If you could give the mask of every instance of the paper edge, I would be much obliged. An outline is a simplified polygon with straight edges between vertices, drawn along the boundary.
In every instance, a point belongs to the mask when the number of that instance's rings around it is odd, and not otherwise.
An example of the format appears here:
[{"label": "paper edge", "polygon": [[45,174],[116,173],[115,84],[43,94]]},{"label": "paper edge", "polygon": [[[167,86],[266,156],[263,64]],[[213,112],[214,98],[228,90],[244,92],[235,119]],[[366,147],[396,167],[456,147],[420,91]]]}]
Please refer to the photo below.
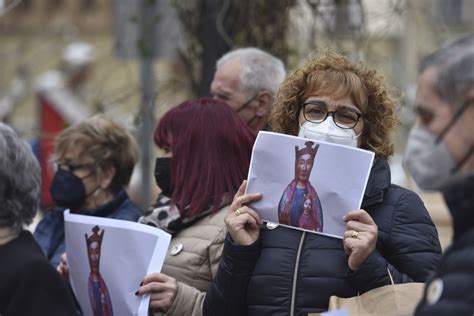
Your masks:
[{"label": "paper edge", "polygon": [[[166,252],[165,250],[161,255],[158,250],[161,243],[164,240],[167,244],[166,250],[168,249],[171,239],[171,235],[158,228],[136,222],[121,220],[117,223],[117,219],[106,218],[100,217],[100,220],[110,227],[119,228],[125,228],[150,234],[157,237],[157,241],[147,269],[147,276],[151,272],[161,271],[166,256]],[[92,225],[97,224],[97,217],[79,214],[71,214],[69,209],[64,210],[64,221]],[[150,295],[144,295],[141,299],[136,316],[147,316],[150,298]],[[75,294],[76,292],[71,276],[70,279],[70,284]],[[156,260],[156,264],[152,263]]]},{"label": "paper edge", "polygon": [[[365,193],[375,157],[375,153],[374,152],[356,147],[352,147],[344,145],[323,141],[317,141],[313,140],[312,141],[319,143],[328,144],[328,145],[346,148],[350,148],[353,150],[361,151],[365,154],[370,155],[370,162],[369,167],[364,183],[363,189],[358,204],[358,208],[361,208],[364,196]],[[309,138],[302,137],[275,132],[265,131],[259,131],[253,146],[248,175],[247,176],[247,182],[251,173],[253,164],[254,152],[258,141],[261,136],[266,135],[272,135],[276,134],[283,137],[310,140]],[[306,232],[318,234],[335,238],[343,240],[345,237],[332,234],[322,232],[318,232],[305,229],[293,226],[272,222],[267,220],[263,220],[264,222],[268,222],[293,229]],[[245,194],[247,194],[248,182],[247,183]]]}]

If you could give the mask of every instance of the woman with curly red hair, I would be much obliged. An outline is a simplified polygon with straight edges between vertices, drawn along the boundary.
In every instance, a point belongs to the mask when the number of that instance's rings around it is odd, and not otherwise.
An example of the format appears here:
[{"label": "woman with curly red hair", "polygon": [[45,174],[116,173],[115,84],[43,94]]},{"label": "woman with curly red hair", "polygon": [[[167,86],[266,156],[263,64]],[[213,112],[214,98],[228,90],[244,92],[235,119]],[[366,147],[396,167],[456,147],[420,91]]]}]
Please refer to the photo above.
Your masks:
[{"label": "woman with curly red hair", "polygon": [[346,224],[343,240],[268,223],[263,226],[260,216],[247,204],[262,198],[261,193],[245,194],[245,181],[235,196],[225,221],[229,232],[219,269],[204,303],[205,315],[306,315],[327,310],[330,296],[351,297],[377,287],[390,284],[388,269],[392,275],[395,283],[424,282],[439,262],[441,251],[436,229],[420,198],[413,192],[390,183],[390,170],[386,159],[394,153],[390,134],[398,122],[394,115],[395,102],[389,97],[382,77],[362,64],[355,64],[339,54],[329,52],[319,57],[312,57],[288,75],[278,92],[270,121],[273,131],[307,138],[318,141],[322,140],[373,151],[376,158],[370,174],[361,209],[348,211],[343,218]]}]

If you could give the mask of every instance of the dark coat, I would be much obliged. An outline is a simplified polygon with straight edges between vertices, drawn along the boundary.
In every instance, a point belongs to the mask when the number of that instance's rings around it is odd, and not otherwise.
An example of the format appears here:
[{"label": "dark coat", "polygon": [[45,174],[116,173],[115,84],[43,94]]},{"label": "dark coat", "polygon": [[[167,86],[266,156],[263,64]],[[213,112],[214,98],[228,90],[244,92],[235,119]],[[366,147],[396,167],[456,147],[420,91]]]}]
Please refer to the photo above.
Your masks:
[{"label": "dark coat", "polygon": [[35,315],[47,315],[68,316],[75,315],[74,302],[67,285],[61,278],[55,269],[49,263],[34,240],[30,232],[24,231],[20,233],[19,237],[0,247],[0,315],[7,316],[11,316],[20,315],[24,316]]},{"label": "dark coat", "polygon": [[236,246],[228,237],[225,243],[223,255],[217,275],[208,292],[204,307],[204,315],[306,315],[311,312],[327,311],[329,296],[351,297],[377,287],[390,284],[387,267],[390,269],[396,283],[423,282],[427,280],[439,262],[441,250],[436,229],[420,198],[413,192],[390,183],[390,171],[386,160],[379,159],[372,168],[362,206],[372,217],[378,226],[379,231],[376,249],[365,261],[356,272],[350,271],[347,265],[348,257],[344,251],[342,240],[318,234],[310,233],[281,226],[273,229],[269,225],[261,227],[259,240],[251,246]]},{"label": "dark coat", "polygon": [[454,231],[453,243],[445,252],[441,260],[438,271],[427,284],[423,298],[416,310],[416,316],[434,315],[474,315],[474,174],[468,175],[468,177],[450,185],[443,192],[444,197],[452,215]]}]

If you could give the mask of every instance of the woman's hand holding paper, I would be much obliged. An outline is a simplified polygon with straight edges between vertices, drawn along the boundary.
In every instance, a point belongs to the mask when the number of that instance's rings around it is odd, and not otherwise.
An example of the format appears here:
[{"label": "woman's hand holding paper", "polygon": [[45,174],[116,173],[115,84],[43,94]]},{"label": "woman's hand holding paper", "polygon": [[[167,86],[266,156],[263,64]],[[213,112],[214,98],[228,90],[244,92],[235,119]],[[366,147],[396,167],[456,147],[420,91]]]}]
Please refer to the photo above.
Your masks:
[{"label": "woman's hand holding paper", "polygon": [[262,224],[262,218],[252,209],[245,205],[251,202],[260,200],[262,196],[260,193],[245,194],[247,181],[244,180],[234,198],[230,208],[231,211],[224,220],[230,235],[235,243],[246,246],[254,243],[259,237],[260,224]]},{"label": "woman's hand holding paper", "polygon": [[65,253],[63,253],[60,258],[60,262],[56,269],[58,269],[57,270],[61,276],[65,281],[69,281],[69,271],[68,267],[67,254]]},{"label": "woman's hand holding paper", "polygon": [[357,270],[366,259],[374,250],[376,246],[378,235],[378,228],[370,215],[363,209],[353,210],[347,213],[343,218],[346,223],[346,229],[345,229],[343,242],[345,251],[349,255],[348,262],[349,268],[353,271]]},{"label": "woman's hand holding paper", "polygon": [[165,274],[161,273],[151,273],[144,278],[138,290],[135,294],[141,296],[145,294],[150,294],[150,299],[149,308],[158,309],[164,312],[168,311],[175,299],[177,291],[177,284],[176,279]]}]

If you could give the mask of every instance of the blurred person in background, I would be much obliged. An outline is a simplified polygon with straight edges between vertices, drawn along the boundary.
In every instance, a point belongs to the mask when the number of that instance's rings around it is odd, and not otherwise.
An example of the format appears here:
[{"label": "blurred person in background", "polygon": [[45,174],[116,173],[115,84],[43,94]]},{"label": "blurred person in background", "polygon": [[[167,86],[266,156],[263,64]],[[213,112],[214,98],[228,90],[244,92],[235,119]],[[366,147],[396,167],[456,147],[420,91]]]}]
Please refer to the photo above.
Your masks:
[{"label": "blurred person in background", "polygon": [[[452,216],[454,234],[452,244],[445,252],[435,274],[427,284],[424,295],[416,311],[416,315],[474,315],[474,140],[474,33],[452,44],[434,53],[442,58],[436,67],[432,67],[432,76],[428,77],[423,71],[418,79],[416,111],[418,115],[417,125],[413,128],[408,141],[405,156],[405,165],[421,189],[441,191]],[[427,90],[428,85],[432,90]]]},{"label": "blurred person in background", "polygon": [[67,45],[63,51],[58,69],[48,70],[39,77],[36,84],[36,93],[38,100],[39,115],[38,122],[40,135],[38,141],[34,142],[34,147],[41,165],[42,171],[42,186],[41,205],[42,209],[47,209],[52,207],[54,203],[50,195],[49,190],[54,173],[54,169],[51,163],[51,159],[54,153],[54,145],[55,137],[67,126],[75,124],[83,120],[91,115],[90,109],[85,99],[84,89],[90,78],[94,53],[93,47],[89,44],[84,42],[74,42]]},{"label": "blurred person in background", "polygon": [[143,212],[130,201],[124,189],[128,184],[133,170],[138,158],[138,146],[132,135],[122,126],[102,116],[98,115],[82,121],[65,129],[57,138],[55,146],[55,163],[57,167],[50,190],[55,207],[48,211],[37,227],[34,234],[35,238],[52,265],[56,267],[60,262],[60,256],[65,252],[64,219],[63,213],[66,209],[70,209],[72,213],[132,221],[136,222]]},{"label": "blurred person in background", "polygon": [[229,206],[242,180],[247,176],[252,148],[255,137],[253,133],[226,103],[212,98],[203,98],[195,100],[187,101],[168,111],[159,122],[154,135],[156,145],[165,152],[164,157],[157,158],[156,168],[162,170],[156,173],[156,179],[163,192],[171,198],[171,206],[152,208],[139,222],[162,228],[173,235],[170,246],[161,273],[152,273],[146,276],[136,294],[140,295],[151,294],[150,309],[170,315],[202,315],[202,306],[206,292],[217,270],[226,233],[224,218],[229,212]]},{"label": "blurred person in background", "polygon": [[382,77],[375,71],[360,63],[356,64],[336,53],[329,52],[319,57],[312,57],[289,74],[282,84],[277,96],[270,122],[273,130],[277,132],[369,150],[376,153],[360,209],[349,210],[341,220],[346,224],[343,240],[324,235],[311,233],[269,223],[263,226],[260,216],[247,204],[262,198],[260,193],[245,194],[245,181],[241,186],[230,207],[231,213],[224,219],[230,236],[226,239],[219,269],[207,294],[203,309],[206,315],[304,315],[326,311],[330,296],[352,297],[378,287],[391,284],[388,268],[395,283],[424,282],[436,268],[442,253],[436,229],[420,198],[415,193],[391,183],[390,169],[386,159],[394,153],[391,133],[398,122],[394,113],[395,103],[389,96]]},{"label": "blurred person in background", "polygon": [[[458,59],[465,51],[474,46],[474,34],[469,34],[437,50],[423,59],[420,64],[415,101],[415,110],[419,122],[420,123],[411,130],[404,158],[404,165],[419,187],[425,190],[437,190],[442,186],[444,182],[449,180],[450,174],[450,165],[452,161],[446,153],[447,149],[443,142],[434,148],[445,152],[439,159],[432,159],[433,152],[421,150],[420,143],[430,143],[432,136],[425,127],[429,125],[432,125],[438,128],[443,127],[445,123],[444,118],[449,117],[450,109],[445,101],[441,96],[437,84],[441,70],[449,61]],[[441,112],[445,115],[433,115],[437,112]],[[439,173],[444,171],[444,175]],[[451,137],[451,134],[446,136]]]},{"label": "blurred person in background", "polygon": [[240,48],[232,51],[224,55],[217,61],[216,70],[211,86],[211,92],[214,97],[226,102],[233,110],[237,112],[245,123],[256,133],[261,130],[268,129],[268,122],[274,97],[277,93],[278,89],[286,74],[283,62],[279,59],[257,48]]},{"label": "blurred person in background", "polygon": [[67,286],[45,257],[30,232],[24,229],[27,225],[31,224],[39,206],[40,188],[40,167],[29,146],[16,135],[11,128],[0,122],[0,267],[0,315],[6,316],[21,315],[62,315],[67,316],[74,315],[74,301],[68,290]]},{"label": "blurred person in background", "polygon": [[15,77],[11,82],[9,86],[0,96],[0,122],[8,123],[13,115],[16,109],[18,104],[26,97],[30,82],[30,74],[25,66],[21,66],[17,69]]},{"label": "blurred person in background", "polygon": [[[61,57],[59,67],[53,70],[49,70],[44,73],[37,79],[36,88],[41,97],[45,97],[56,106],[58,111],[65,111],[70,108],[77,111],[87,110],[84,100],[84,89],[87,84],[92,72],[92,65],[94,58],[94,49],[92,45],[84,42],[72,42],[64,47]],[[58,107],[64,107],[67,109],[62,109]]]}]

